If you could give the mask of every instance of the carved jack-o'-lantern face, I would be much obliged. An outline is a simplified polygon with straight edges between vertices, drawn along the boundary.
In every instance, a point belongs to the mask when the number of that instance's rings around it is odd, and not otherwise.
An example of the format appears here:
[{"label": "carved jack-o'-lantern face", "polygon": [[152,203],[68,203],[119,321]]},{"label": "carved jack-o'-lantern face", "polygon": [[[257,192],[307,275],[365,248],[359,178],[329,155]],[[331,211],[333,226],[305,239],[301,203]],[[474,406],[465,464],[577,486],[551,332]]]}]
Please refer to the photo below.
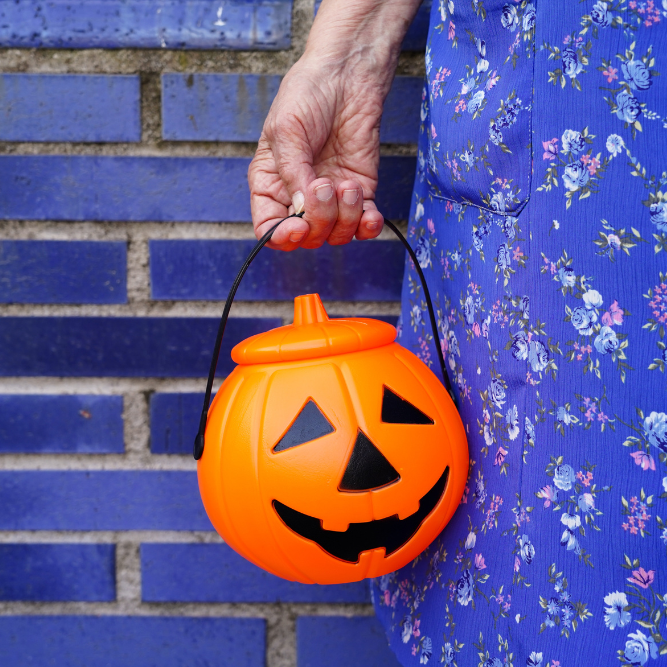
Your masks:
[{"label": "carved jack-o'-lantern face", "polygon": [[394,343],[395,329],[386,323],[368,319],[329,320],[316,294],[296,298],[295,324],[249,338],[234,349],[232,356],[239,364],[219,390],[209,413],[204,454],[198,466],[201,495],[210,520],[229,545],[252,562],[283,578],[309,583],[342,583],[392,572],[416,557],[439,533],[457,508],[467,478],[468,454],[463,425],[445,389],[430,370],[411,353]]}]

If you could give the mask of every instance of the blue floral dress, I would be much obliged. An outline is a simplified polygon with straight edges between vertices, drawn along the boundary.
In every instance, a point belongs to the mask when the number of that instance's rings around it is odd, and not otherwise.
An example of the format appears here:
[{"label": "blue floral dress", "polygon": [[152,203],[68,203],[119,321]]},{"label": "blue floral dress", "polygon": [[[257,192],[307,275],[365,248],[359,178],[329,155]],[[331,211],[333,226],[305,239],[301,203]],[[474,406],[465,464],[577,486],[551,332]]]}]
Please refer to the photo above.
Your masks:
[{"label": "blue floral dress", "polygon": [[[402,665],[439,664],[472,667],[586,667],[654,664],[667,654],[667,146],[667,0],[433,0],[423,97],[418,165],[408,233],[436,303],[443,349],[470,445],[469,481],[459,510],[438,539],[414,563],[371,583],[375,608]],[[433,367],[436,358],[423,293],[413,266],[406,266],[399,341]]]}]

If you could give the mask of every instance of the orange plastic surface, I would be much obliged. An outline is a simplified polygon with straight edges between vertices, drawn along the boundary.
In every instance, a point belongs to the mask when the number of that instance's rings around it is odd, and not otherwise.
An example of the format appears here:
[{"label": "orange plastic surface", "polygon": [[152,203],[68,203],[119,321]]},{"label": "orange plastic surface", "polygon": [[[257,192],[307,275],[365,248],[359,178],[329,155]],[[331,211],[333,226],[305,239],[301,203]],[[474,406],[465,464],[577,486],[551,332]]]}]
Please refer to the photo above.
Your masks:
[{"label": "orange plastic surface", "polygon": [[[433,372],[414,355],[390,340],[365,331],[387,331],[385,323],[368,320],[346,320],[344,325],[357,332],[360,350],[341,353],[335,325],[342,320],[327,320],[317,294],[296,299],[292,341],[300,338],[304,352],[320,349],[318,356],[264,363],[255,360],[271,347],[247,345],[254,340],[277,342],[278,355],[283,355],[279,332],[291,327],[284,327],[255,337],[237,346],[235,359],[246,359],[226,378],[209,411],[204,453],[198,464],[199,489],[210,520],[228,544],[251,562],[285,579],[309,583],[345,583],[390,573],[411,561],[436,538],[456,510],[467,482],[468,452],[463,424],[448,394]],[[362,523],[397,515],[402,520],[418,511],[420,499],[433,487],[448,466],[450,476],[443,495],[409,540],[387,557],[383,546],[360,553],[357,563],[336,558],[315,543],[293,531],[279,518],[272,504],[274,500],[319,520],[324,530],[345,531],[350,523]],[[338,489],[360,429],[400,474],[400,480],[369,491],[345,492]],[[281,452],[272,451],[309,400],[313,400],[335,430],[331,433]],[[383,391],[386,386],[432,418],[435,424],[392,424],[381,422]],[[322,328],[335,332],[327,346],[307,347],[310,334],[320,343]],[[373,340],[388,340],[371,346]]]},{"label": "orange plastic surface", "polygon": [[295,300],[295,315],[293,324],[278,328],[250,337],[234,347],[231,354],[233,360],[238,364],[254,364],[301,360],[365,350],[389,344],[395,340],[396,330],[392,325],[378,320],[360,318],[348,319],[329,319],[318,294],[298,296]]}]

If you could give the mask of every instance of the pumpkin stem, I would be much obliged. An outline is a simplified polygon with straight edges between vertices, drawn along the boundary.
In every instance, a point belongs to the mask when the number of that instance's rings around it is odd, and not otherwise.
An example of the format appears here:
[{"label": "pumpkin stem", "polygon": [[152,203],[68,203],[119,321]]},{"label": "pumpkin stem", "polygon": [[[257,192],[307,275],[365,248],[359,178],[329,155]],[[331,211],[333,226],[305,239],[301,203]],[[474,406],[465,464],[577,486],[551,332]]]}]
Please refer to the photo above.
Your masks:
[{"label": "pumpkin stem", "polygon": [[312,324],[318,322],[325,322],[330,320],[318,294],[307,294],[295,298],[294,307],[294,325],[297,326],[305,324]]}]

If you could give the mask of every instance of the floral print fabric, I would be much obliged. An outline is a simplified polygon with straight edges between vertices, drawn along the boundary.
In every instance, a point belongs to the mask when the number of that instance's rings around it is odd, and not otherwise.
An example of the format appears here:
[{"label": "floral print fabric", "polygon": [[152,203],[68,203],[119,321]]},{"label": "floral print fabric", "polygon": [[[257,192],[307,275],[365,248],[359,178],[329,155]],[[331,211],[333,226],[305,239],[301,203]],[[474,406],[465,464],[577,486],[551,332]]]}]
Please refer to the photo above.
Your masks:
[{"label": "floral print fabric", "polygon": [[[579,3],[532,1],[439,0],[433,3],[417,173],[408,233],[436,304],[442,346],[470,447],[469,481],[458,512],[437,540],[409,566],[372,582],[374,605],[401,663],[493,667],[564,667],[654,664],[667,654],[667,188],[667,0],[584,0]],[[437,371],[423,293],[413,266],[407,263],[400,328],[400,342]]]}]

